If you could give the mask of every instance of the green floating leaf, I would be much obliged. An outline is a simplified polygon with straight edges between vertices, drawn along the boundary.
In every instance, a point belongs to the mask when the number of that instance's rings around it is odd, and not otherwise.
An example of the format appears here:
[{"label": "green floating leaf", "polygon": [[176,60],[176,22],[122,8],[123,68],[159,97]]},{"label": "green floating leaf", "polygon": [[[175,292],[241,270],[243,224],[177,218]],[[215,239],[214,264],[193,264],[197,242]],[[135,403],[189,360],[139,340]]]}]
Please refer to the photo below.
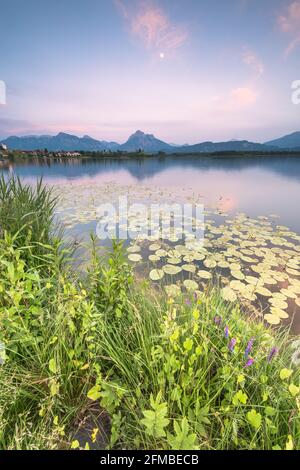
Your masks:
[{"label": "green floating leaf", "polygon": [[204,270],[199,270],[197,274],[200,278],[206,279],[210,279],[212,278],[212,274],[208,271]]},{"label": "green floating leaf", "polygon": [[152,251],[156,251],[160,249],[162,247],[158,244],[154,244],[156,243],[152,244],[149,246],[149,250]]},{"label": "green floating leaf", "polygon": [[141,251],[141,247],[137,245],[133,245],[129,247],[128,246],[127,251],[130,253],[137,253]]},{"label": "green floating leaf", "polygon": [[164,274],[164,271],[160,269],[155,269],[150,271],[149,276],[152,281],[157,281],[163,278]]},{"label": "green floating leaf", "polygon": [[129,256],[128,254],[128,259],[133,262],[138,262],[142,260],[142,256],[138,254],[130,254]]},{"label": "green floating leaf", "polygon": [[237,296],[235,292],[229,287],[227,286],[221,290],[221,295],[222,297],[225,301],[234,302],[237,300]]},{"label": "green floating leaf", "polygon": [[264,320],[271,325],[277,325],[279,324],[281,320],[280,319],[277,315],[271,314],[268,314],[264,315]]},{"label": "green floating leaf", "polygon": [[162,267],[163,271],[163,272],[169,275],[176,275],[182,271],[182,268],[178,266],[168,264]]},{"label": "green floating leaf", "polygon": [[182,266],[182,270],[187,271],[185,272],[195,273],[196,270],[196,266],[192,264],[185,264],[183,265]]}]

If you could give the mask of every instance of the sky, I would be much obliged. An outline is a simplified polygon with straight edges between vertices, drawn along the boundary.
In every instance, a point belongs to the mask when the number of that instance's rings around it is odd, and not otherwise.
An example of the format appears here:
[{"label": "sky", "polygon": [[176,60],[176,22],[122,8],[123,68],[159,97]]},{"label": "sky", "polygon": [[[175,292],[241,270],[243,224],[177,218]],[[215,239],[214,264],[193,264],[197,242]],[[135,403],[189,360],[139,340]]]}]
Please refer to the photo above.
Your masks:
[{"label": "sky", "polygon": [[171,143],[179,144],[240,139],[263,142],[300,129],[300,106],[292,103],[292,82],[300,79],[300,0],[34,0],[0,0],[0,79],[6,83],[6,105],[0,105],[0,138],[13,135],[52,134],[65,131],[79,136],[89,135],[100,140],[123,142],[138,129]]}]

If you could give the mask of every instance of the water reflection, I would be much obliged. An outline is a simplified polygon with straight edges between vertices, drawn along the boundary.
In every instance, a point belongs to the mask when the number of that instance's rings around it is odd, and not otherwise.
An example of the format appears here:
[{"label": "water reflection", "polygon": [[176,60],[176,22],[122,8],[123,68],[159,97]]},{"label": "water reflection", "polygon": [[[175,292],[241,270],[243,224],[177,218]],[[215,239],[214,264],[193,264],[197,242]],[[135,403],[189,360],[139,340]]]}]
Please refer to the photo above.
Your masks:
[{"label": "water reflection", "polygon": [[148,157],[136,159],[86,159],[70,160],[62,159],[54,161],[47,159],[31,162],[23,161],[3,167],[1,171],[6,175],[13,173],[30,182],[34,182],[36,178],[43,176],[45,183],[56,184],[71,181],[75,184],[87,183],[96,184],[102,184],[111,181],[124,185],[136,185],[145,184],[151,186],[175,186],[179,191],[186,186],[202,194],[205,202],[209,204],[222,201],[223,209],[232,213],[241,210],[252,216],[267,215],[274,213],[280,215],[283,223],[300,232],[300,221],[298,215],[298,206],[300,199],[300,154],[299,157],[274,156],[262,157],[200,157],[196,156],[160,157]]}]

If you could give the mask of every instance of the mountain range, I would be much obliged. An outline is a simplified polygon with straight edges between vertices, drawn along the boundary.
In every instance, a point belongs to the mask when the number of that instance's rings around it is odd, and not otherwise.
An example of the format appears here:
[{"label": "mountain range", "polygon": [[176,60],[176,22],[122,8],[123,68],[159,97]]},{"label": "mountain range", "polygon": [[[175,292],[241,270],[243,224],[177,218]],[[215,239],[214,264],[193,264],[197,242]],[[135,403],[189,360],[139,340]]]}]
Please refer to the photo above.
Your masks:
[{"label": "mountain range", "polygon": [[300,132],[296,132],[292,134],[264,143],[256,143],[243,140],[235,140],[224,142],[203,142],[198,144],[178,146],[173,144],[169,144],[158,139],[153,134],[146,134],[139,130],[132,134],[124,144],[97,140],[87,135],[80,137],[64,133],[60,133],[54,136],[47,135],[18,137],[14,136],[9,137],[1,141],[0,143],[7,145],[9,149],[26,151],[47,149],[49,151],[120,151],[133,152],[141,150],[148,153],[156,153],[160,152],[171,153],[207,153],[233,151],[259,151],[298,150],[300,151]]}]

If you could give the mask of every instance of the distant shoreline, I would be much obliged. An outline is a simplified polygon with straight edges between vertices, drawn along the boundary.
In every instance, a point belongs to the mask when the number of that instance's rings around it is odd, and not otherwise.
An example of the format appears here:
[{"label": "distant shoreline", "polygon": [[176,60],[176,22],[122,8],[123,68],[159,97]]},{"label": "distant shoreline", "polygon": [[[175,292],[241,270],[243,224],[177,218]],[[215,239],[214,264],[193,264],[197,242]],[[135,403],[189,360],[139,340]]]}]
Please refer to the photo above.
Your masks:
[{"label": "distant shoreline", "polygon": [[133,152],[96,152],[72,151],[66,152],[22,151],[6,151],[5,154],[0,155],[0,165],[4,166],[15,163],[35,160],[44,162],[51,161],[92,160],[143,160],[151,158],[167,159],[168,158],[186,158],[205,159],[220,158],[224,159],[229,158],[246,158],[283,157],[300,157],[300,151],[268,151],[264,152],[260,151],[248,151],[244,152],[240,151],[204,152],[185,153],[181,152],[166,153],[162,152],[155,153]]}]

